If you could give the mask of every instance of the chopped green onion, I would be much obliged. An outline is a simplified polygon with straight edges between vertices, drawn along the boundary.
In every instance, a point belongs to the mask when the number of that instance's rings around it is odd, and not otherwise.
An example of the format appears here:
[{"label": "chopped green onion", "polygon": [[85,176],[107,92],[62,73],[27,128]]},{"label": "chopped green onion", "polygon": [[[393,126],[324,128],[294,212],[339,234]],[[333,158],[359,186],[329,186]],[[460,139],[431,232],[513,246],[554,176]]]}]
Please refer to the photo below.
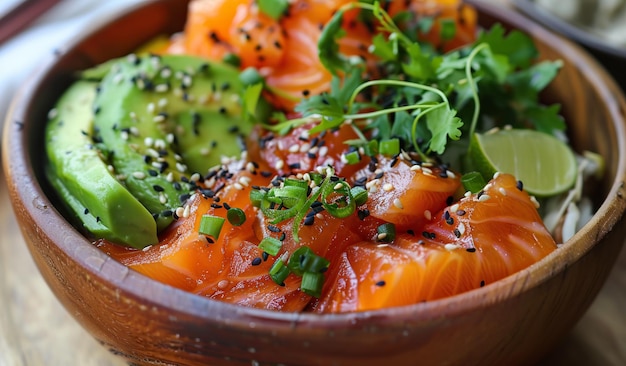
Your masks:
[{"label": "chopped green onion", "polygon": [[386,224],[381,224],[377,229],[377,241],[385,243],[389,243],[393,241],[395,239],[396,233],[395,225],[392,223],[384,223]]},{"label": "chopped green onion", "polygon": [[396,155],[400,153],[400,143],[399,139],[395,138],[393,139],[392,139],[380,141],[379,146],[379,150],[380,154],[388,156],[391,156]]},{"label": "chopped green onion", "polygon": [[239,77],[240,80],[244,86],[255,85],[255,84],[264,83],[264,79],[255,67],[249,67],[240,72]]},{"label": "chopped green onion", "polygon": [[227,218],[230,224],[234,226],[240,226],[246,221],[246,217],[244,212],[242,209],[238,208],[230,208],[227,212]]},{"label": "chopped green onion", "polygon": [[356,206],[360,206],[366,203],[366,202],[368,198],[368,191],[364,188],[360,186],[356,186],[351,188],[350,192],[352,196]]},{"label": "chopped green onion", "polygon": [[263,201],[267,193],[265,191],[258,189],[252,189],[249,194],[250,200],[253,206],[258,208],[261,207]]},{"label": "chopped green onion", "polygon": [[289,208],[293,207],[297,205],[306,200],[307,196],[307,188],[303,188],[299,186],[295,185],[286,185],[281,188],[272,188],[273,196],[279,198],[284,207]]},{"label": "chopped green onion", "polygon": [[199,232],[201,234],[210,236],[216,239],[218,238],[225,220],[225,219],[221,217],[204,214],[201,219],[200,223]]},{"label": "chopped green onion", "polygon": [[283,260],[279,258],[273,264],[269,271],[270,278],[276,283],[280,285],[284,285],[284,281],[290,273],[289,268],[285,264]]},{"label": "chopped green onion", "polygon": [[[356,205],[351,193],[351,188],[347,182],[343,181],[336,181],[338,182],[333,182],[321,188],[321,201],[324,207],[333,217],[340,218],[345,218],[354,213],[356,209]],[[332,199],[332,202],[328,201]]]},{"label": "chopped green onion", "polygon": [[223,58],[222,61],[227,64],[229,64],[238,68],[241,64],[241,59],[235,54],[231,53],[227,53]]},{"label": "chopped green onion", "polygon": [[297,187],[302,188],[306,190],[308,189],[308,182],[304,180],[300,179],[299,179],[288,178],[284,180],[284,186],[287,187]]},{"label": "chopped green onion", "polygon": [[461,182],[463,185],[466,191],[469,191],[473,193],[476,193],[482,190],[486,186],[486,182],[482,175],[479,172],[473,171],[463,175],[461,178]]},{"label": "chopped green onion", "polygon": [[321,292],[324,282],[324,274],[316,272],[305,272],[302,276],[302,281],[300,287],[301,291],[311,296],[318,298],[321,296]]},{"label": "chopped green onion", "polygon": [[361,161],[361,157],[358,151],[353,151],[351,152],[343,155],[347,163],[351,165],[359,163]]},{"label": "chopped green onion", "polygon": [[293,253],[289,259],[287,265],[293,273],[299,276],[303,275],[303,273],[308,272],[322,273],[326,271],[330,263],[327,259],[316,254],[307,246],[302,246]]},{"label": "chopped green onion", "polygon": [[288,0],[258,0],[259,10],[273,19],[278,20],[287,10],[289,4]]},{"label": "chopped green onion", "polygon": [[261,240],[261,241],[258,246],[261,249],[270,255],[275,256],[277,255],[280,250],[282,246],[282,242],[280,240],[270,237],[266,237]]}]

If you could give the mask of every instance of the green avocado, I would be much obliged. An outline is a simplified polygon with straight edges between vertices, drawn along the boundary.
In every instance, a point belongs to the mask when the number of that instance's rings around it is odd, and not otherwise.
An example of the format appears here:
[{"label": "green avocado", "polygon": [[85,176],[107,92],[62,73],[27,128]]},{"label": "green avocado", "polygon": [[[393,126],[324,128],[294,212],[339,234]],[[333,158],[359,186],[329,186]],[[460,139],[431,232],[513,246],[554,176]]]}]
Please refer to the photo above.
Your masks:
[{"label": "green avocado", "polygon": [[239,157],[242,151],[241,136],[251,132],[252,122],[242,117],[240,94],[244,88],[239,79],[239,71],[231,66],[209,62],[198,57],[181,55],[131,55],[104,66],[86,73],[84,77],[93,78],[104,74],[94,104],[95,117],[94,122],[105,149],[104,154],[126,187],[154,215],[159,230],[167,226],[173,218],[172,214],[181,204],[180,196],[185,196],[193,187],[190,179],[194,173],[205,175],[212,166],[219,165],[223,155]]},{"label": "green avocado", "polygon": [[93,141],[93,102],[96,96],[96,83],[87,81],[78,81],[71,86],[59,100],[55,108],[56,113],[52,117],[46,127],[45,135],[47,156],[49,161],[46,171],[48,180],[67,207],[80,222],[85,230],[97,237],[104,238],[118,243],[140,248],[153,244],[158,241],[155,221],[150,213],[111,173],[101,158],[100,153]]}]

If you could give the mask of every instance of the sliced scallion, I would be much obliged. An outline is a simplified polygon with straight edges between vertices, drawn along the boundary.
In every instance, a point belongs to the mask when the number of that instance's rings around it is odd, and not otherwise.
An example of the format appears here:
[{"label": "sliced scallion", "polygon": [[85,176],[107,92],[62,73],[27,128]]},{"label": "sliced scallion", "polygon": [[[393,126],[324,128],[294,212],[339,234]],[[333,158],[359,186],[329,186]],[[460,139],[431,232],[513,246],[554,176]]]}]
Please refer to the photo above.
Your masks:
[{"label": "sliced scallion", "polygon": [[210,236],[216,239],[218,238],[225,220],[224,218],[216,216],[206,214],[202,216],[200,223],[199,230],[199,234]]},{"label": "sliced scallion", "polygon": [[461,178],[461,182],[465,190],[474,193],[480,192],[485,186],[486,182],[482,175],[479,172],[474,171],[464,174]]},{"label": "sliced scallion", "polygon": [[227,218],[230,224],[234,226],[241,226],[246,221],[246,217],[244,212],[242,209],[238,208],[230,208],[227,212]]},{"label": "sliced scallion", "polygon": [[343,181],[337,181],[339,182],[329,184],[321,188],[322,189],[321,196],[321,201],[324,207],[333,217],[340,218],[345,218],[354,213],[356,209],[356,205],[351,193],[351,188],[347,182]]},{"label": "sliced scallion", "polygon": [[289,269],[283,261],[283,260],[279,258],[273,264],[269,271],[270,278],[276,283],[280,285],[284,285],[284,281],[290,273]]},{"label": "sliced scallion", "polygon": [[354,186],[356,187],[352,187],[350,191],[356,206],[359,206],[364,205],[368,198],[368,191],[364,188],[360,186]]},{"label": "sliced scallion", "polygon": [[316,272],[305,272],[302,276],[302,281],[300,287],[301,291],[304,293],[314,297],[319,298],[321,295],[322,288],[324,283],[324,274]]},{"label": "sliced scallion", "polygon": [[261,240],[261,241],[258,246],[262,250],[270,255],[275,256],[277,255],[280,250],[282,246],[282,242],[280,240],[270,237],[266,237]]},{"label": "sliced scallion", "polygon": [[395,138],[393,139],[392,139],[380,141],[379,146],[379,150],[380,154],[387,156],[392,156],[400,153],[400,143],[399,139]]},{"label": "sliced scallion", "polygon": [[361,157],[358,151],[353,151],[351,152],[343,155],[347,163],[351,165],[359,163],[361,161]]}]

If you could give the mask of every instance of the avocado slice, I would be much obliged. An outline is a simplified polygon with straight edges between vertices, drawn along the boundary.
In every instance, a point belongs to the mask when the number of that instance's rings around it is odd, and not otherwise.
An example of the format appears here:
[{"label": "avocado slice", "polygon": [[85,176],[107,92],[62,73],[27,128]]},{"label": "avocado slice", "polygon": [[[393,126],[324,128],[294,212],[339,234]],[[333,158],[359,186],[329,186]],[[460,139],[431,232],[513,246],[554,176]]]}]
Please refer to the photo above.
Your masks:
[{"label": "avocado slice", "polygon": [[211,167],[219,164],[222,155],[237,156],[241,153],[241,136],[250,132],[253,126],[251,121],[242,117],[240,95],[243,89],[237,69],[228,65],[212,63],[198,57],[183,55],[161,55],[130,55],[86,73],[86,77],[96,78],[104,74],[95,101],[95,126],[106,149],[104,153],[126,187],[154,216],[159,231],[172,221],[172,213],[181,204],[180,197],[185,196],[193,186],[189,178],[195,173],[206,174]]},{"label": "avocado slice", "polygon": [[60,98],[55,108],[56,113],[47,124],[45,134],[47,156],[49,161],[46,172],[48,180],[74,217],[82,222],[82,228],[97,237],[104,238],[114,242],[140,248],[158,242],[156,224],[151,214],[109,171],[93,141],[93,102],[96,97],[96,83],[87,81],[76,81]]}]

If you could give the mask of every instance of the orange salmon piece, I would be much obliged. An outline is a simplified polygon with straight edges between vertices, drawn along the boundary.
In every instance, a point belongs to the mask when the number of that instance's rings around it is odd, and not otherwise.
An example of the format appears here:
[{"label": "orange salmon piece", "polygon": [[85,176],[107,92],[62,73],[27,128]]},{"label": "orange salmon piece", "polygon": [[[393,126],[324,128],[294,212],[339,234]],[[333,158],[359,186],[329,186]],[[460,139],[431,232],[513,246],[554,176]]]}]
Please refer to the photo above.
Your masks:
[{"label": "orange salmon piece", "polygon": [[318,312],[337,312],[369,310],[435,300],[478,288],[501,279],[530,266],[556,249],[556,243],[542,223],[534,202],[528,194],[518,189],[514,176],[501,174],[489,183],[481,193],[471,195],[437,213],[435,220],[423,225],[423,230],[414,236],[401,232],[391,244],[379,244],[372,242],[361,242],[348,248],[340,256],[340,264],[330,271],[320,299],[312,305],[312,310]]},{"label": "orange salmon piece", "polygon": [[446,206],[461,186],[460,177],[448,170],[443,166],[413,162],[400,158],[390,158],[379,156],[376,163],[357,173],[357,177],[368,177],[366,185],[369,191],[369,196],[366,206],[372,216],[383,221],[395,224],[398,231],[404,231],[418,228],[434,216],[434,214]]}]

